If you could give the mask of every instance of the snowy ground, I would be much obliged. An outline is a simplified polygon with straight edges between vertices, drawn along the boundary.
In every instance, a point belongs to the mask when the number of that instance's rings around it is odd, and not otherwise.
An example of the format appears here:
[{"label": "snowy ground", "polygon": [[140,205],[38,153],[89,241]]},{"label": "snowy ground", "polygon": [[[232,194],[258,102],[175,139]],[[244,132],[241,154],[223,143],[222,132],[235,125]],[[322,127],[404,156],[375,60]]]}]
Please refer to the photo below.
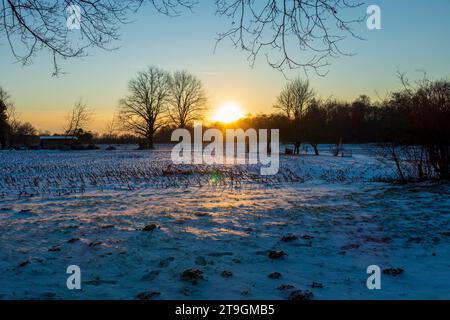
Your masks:
[{"label": "snowy ground", "polygon": [[[395,185],[379,182],[392,177],[394,173],[384,164],[379,163],[365,146],[350,146],[354,153],[353,158],[336,158],[328,155],[325,146],[321,156],[282,157],[280,174],[267,180],[257,177],[257,167],[186,167],[170,168],[169,152],[164,148],[154,151],[134,151],[130,150],[71,152],[46,151],[0,152],[0,299],[136,299],[140,293],[159,292],[150,296],[156,299],[285,299],[296,289],[311,291],[317,299],[450,299],[450,188],[448,184]],[[397,276],[382,274],[382,290],[369,291],[366,286],[366,267],[378,264],[382,269],[402,268],[404,273]],[[69,291],[66,286],[66,267],[74,264],[80,266],[82,273],[82,291]],[[196,283],[182,280],[181,274],[188,269],[197,269],[203,273]],[[282,259],[269,259],[270,250],[288,253]],[[282,236],[295,235],[298,239],[287,242],[282,241]],[[267,276],[275,271],[282,275],[277,280]],[[143,231],[144,226],[157,225],[153,231]],[[323,288],[312,288],[312,282],[323,284]]]}]

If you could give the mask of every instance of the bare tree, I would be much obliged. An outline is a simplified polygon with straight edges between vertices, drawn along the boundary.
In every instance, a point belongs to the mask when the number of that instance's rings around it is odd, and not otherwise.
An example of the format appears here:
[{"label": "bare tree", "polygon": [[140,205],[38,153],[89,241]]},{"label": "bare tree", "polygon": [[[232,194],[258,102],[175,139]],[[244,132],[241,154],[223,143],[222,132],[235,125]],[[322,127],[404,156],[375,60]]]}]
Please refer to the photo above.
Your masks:
[{"label": "bare tree", "polygon": [[310,102],[312,101],[315,96],[315,92],[310,86],[309,80],[302,80],[301,78],[297,78],[286,85],[283,89],[279,95],[277,99],[277,103],[274,107],[282,111],[289,119],[294,119],[297,123],[301,118],[305,110]]},{"label": "bare tree", "polygon": [[20,125],[18,126],[16,134],[18,135],[27,136],[32,136],[37,134],[37,130],[32,124],[28,122],[23,122],[25,123],[20,123]]},{"label": "bare tree", "polygon": [[12,104],[11,99],[10,101],[11,97],[10,94],[0,86],[0,102],[1,102],[7,107]]},{"label": "bare tree", "polygon": [[106,123],[105,133],[103,136],[107,141],[109,144],[109,146],[107,150],[113,150],[116,148],[112,145],[114,138],[116,140],[119,129],[119,120],[117,114],[114,114],[111,120]]},{"label": "bare tree", "polygon": [[8,130],[9,142],[10,147],[14,146],[13,145],[14,136],[18,134],[21,125],[20,114],[17,110],[14,104],[11,103],[7,109],[7,114],[8,126],[9,132]]},{"label": "bare tree", "polygon": [[15,137],[21,135],[33,135],[36,133],[36,129],[29,123],[22,123],[20,119],[20,115],[15,106],[11,100],[10,94],[0,87],[0,147],[3,148],[6,146],[6,142],[8,141],[10,147],[14,146]]},{"label": "bare tree", "polygon": [[119,116],[124,129],[132,132],[146,139],[146,148],[152,149],[154,145],[153,140],[155,134],[161,127],[164,124],[163,119],[167,112],[168,104],[170,100],[170,75],[166,72],[156,67],[149,67],[146,71],[138,73],[137,77],[130,81],[128,85],[129,95],[120,101]]},{"label": "bare tree", "polygon": [[7,108],[7,118],[10,129],[13,134],[17,129],[21,123],[20,117],[20,113],[17,110],[14,104],[10,104]]},{"label": "bare tree", "polygon": [[[269,65],[280,70],[287,68],[302,68],[306,71],[311,68],[321,75],[321,68],[328,65],[328,58],[347,54],[340,49],[339,43],[348,36],[358,37],[353,30],[353,26],[364,19],[358,14],[352,14],[363,4],[355,0],[216,0],[217,14],[231,19],[231,28],[219,34],[218,42],[226,38],[231,40],[234,46],[249,53],[249,60],[254,63],[258,55],[266,53]],[[128,16],[140,9],[145,3],[149,3],[159,13],[172,16],[193,8],[198,0],[98,0],[94,1],[76,0],[50,0],[46,1],[34,0],[1,0],[0,5],[0,37],[4,37],[17,60],[27,65],[37,52],[43,49],[49,50],[53,58],[55,76],[60,72],[57,60],[84,56],[88,48],[114,49],[110,45],[119,39],[119,25],[129,22]],[[80,29],[78,34],[71,31],[64,22],[67,18],[80,23]],[[79,8],[79,16],[71,17],[75,12],[72,8]],[[353,15],[356,18],[345,18]]]},{"label": "bare tree", "polygon": [[[95,47],[105,49],[111,49],[111,43],[119,39],[119,25],[128,22],[127,16],[131,13],[136,12],[145,2],[149,2],[159,12],[166,15],[176,15],[184,8],[191,9],[196,2],[192,0],[98,0],[94,1],[76,0],[51,0],[47,1],[33,0],[1,0],[0,5],[0,36],[6,39],[15,58],[26,65],[37,52],[43,49],[48,49],[53,57],[54,69],[54,76],[60,72],[57,62],[57,58],[65,59],[84,56],[87,48]],[[66,19],[80,23],[79,37],[74,41],[74,35],[65,23]],[[79,12],[73,11],[79,8]]]},{"label": "bare tree", "polygon": [[193,121],[201,118],[203,113],[206,109],[206,104],[207,100],[204,88],[202,82],[194,76],[185,71],[179,71],[174,73],[171,83],[171,91],[170,100],[169,115],[173,123],[180,128],[184,128],[193,122]]},{"label": "bare tree", "polygon": [[287,85],[280,93],[277,98],[277,102],[274,107],[275,109],[279,109],[287,118],[288,120],[292,120],[293,113],[294,107],[294,99],[293,92],[288,89],[289,85]]},{"label": "bare tree", "polygon": [[16,134],[21,126],[20,115],[11,99],[10,94],[2,88],[0,86],[0,138],[1,146],[3,149],[6,145],[7,140],[11,148],[13,145],[13,138]]},{"label": "bare tree", "polygon": [[105,133],[105,137],[110,140],[114,138],[118,130],[119,122],[118,124],[118,119],[116,114],[114,114],[111,120],[107,122],[106,127]]},{"label": "bare tree", "polygon": [[300,128],[300,122],[308,105],[312,102],[315,96],[315,92],[310,86],[309,81],[300,79],[302,78],[297,78],[286,85],[277,98],[277,103],[274,107],[282,111],[290,121],[291,119],[295,128],[294,132],[296,136],[295,147],[294,153],[299,154],[301,145]]},{"label": "bare tree", "polygon": [[10,101],[10,96],[1,86],[0,88],[0,148],[3,149],[6,147],[6,143],[8,134],[10,130],[9,124],[8,121],[9,116],[8,113],[10,111],[12,104]]},{"label": "bare tree", "polygon": [[[356,10],[363,4],[357,0],[262,0],[258,1],[240,0],[216,0],[218,14],[227,17],[231,20],[232,27],[219,35],[218,42],[227,39],[231,40],[234,46],[249,53],[249,60],[253,65],[259,54],[266,54],[268,62],[272,67],[280,70],[302,68],[306,72],[311,68],[320,75],[324,75],[321,69],[329,64],[328,58],[350,54],[343,52],[338,44],[348,36],[360,38],[353,30],[353,26],[363,21],[364,16],[356,14]],[[350,11],[355,11],[356,18],[345,18],[351,16]]]},{"label": "bare tree", "polygon": [[78,132],[82,129],[84,129],[91,119],[92,115],[92,110],[90,110],[88,106],[80,100],[74,106],[69,112],[66,118],[66,123],[64,127],[64,131],[66,136],[76,136]]}]

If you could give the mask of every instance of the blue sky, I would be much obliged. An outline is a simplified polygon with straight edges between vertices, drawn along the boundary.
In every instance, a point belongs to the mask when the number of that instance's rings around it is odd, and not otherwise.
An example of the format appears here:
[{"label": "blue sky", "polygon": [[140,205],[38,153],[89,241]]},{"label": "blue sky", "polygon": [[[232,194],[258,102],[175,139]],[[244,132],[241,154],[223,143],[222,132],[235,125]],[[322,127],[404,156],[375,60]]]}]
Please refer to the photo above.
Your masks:
[{"label": "blue sky", "polygon": [[[0,38],[0,85],[10,92],[16,105],[24,120],[32,122],[37,128],[58,131],[68,109],[81,98],[96,111],[91,130],[101,131],[116,109],[118,100],[125,95],[127,82],[139,71],[152,64],[169,70],[185,69],[197,75],[204,83],[208,93],[211,111],[227,101],[236,101],[247,111],[254,113],[271,111],[277,94],[287,80],[280,72],[269,67],[262,56],[253,69],[248,65],[246,54],[234,49],[229,42],[222,42],[214,54],[216,34],[227,29],[227,21],[215,15],[213,1],[200,0],[195,12],[172,18],[154,14],[148,6],[134,17],[135,22],[121,28],[122,39],[118,44],[120,48],[114,51],[90,50],[90,56],[76,60],[60,61],[61,66],[66,73],[57,78],[51,77],[52,61],[44,50],[34,60],[32,65],[25,67],[15,62],[4,40]],[[354,99],[361,93],[375,98],[399,87],[395,71],[400,70],[408,73],[411,77],[420,76],[417,70],[426,70],[431,77],[448,77],[450,69],[450,1],[446,0],[375,0],[360,8],[363,14],[368,4],[375,4],[381,6],[382,20],[382,30],[369,31],[363,23],[356,31],[367,40],[347,39],[343,47],[357,55],[332,60],[327,77],[319,77],[313,73],[309,74],[310,82],[322,98],[333,96],[340,99]],[[287,71],[287,77],[304,76],[303,71]]]}]

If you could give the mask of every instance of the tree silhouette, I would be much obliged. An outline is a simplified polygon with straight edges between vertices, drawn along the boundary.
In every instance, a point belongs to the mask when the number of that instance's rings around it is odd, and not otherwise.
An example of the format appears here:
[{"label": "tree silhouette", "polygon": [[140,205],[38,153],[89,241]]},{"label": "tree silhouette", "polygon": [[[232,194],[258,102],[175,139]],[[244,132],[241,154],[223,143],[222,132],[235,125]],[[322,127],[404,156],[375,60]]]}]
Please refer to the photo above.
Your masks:
[{"label": "tree silhouette", "polygon": [[13,109],[13,105],[10,100],[10,96],[8,92],[6,91],[0,86],[0,148],[3,149],[6,147],[7,138],[10,133],[10,125],[8,121],[9,119],[9,112]]},{"label": "tree silhouette", "polygon": [[194,76],[185,71],[178,71],[173,74],[171,81],[171,90],[170,99],[169,116],[175,125],[180,128],[184,128],[192,123],[193,121],[201,118],[202,114],[205,110],[205,106],[207,99],[202,82]]},{"label": "tree silhouette", "polygon": [[296,136],[292,138],[295,140],[295,148],[294,153],[299,154],[301,142],[301,120],[306,109],[315,96],[314,90],[310,86],[309,81],[300,79],[302,78],[297,78],[286,85],[280,93],[277,99],[277,103],[274,107],[282,111],[290,121],[294,129],[292,133]]},{"label": "tree silhouette", "polygon": [[315,155],[318,156],[319,154],[318,145],[324,138],[324,133],[326,126],[326,110],[324,109],[319,101],[312,101],[309,106],[307,111],[302,118],[300,124],[300,128],[303,138],[313,147]]},{"label": "tree silhouette", "polygon": [[149,67],[146,71],[138,73],[137,77],[130,81],[128,85],[129,95],[120,101],[119,114],[120,120],[123,125],[123,129],[131,131],[140,136],[145,138],[147,142],[145,147],[152,149],[154,144],[154,136],[164,123],[162,117],[166,114],[170,96],[170,76],[167,72],[155,67]]},{"label": "tree silhouette", "polygon": [[292,119],[297,122],[300,121],[303,114],[309,103],[314,98],[315,94],[313,89],[312,89],[308,80],[303,80],[299,77],[288,83],[282,90],[277,98],[277,103],[274,107],[280,110],[290,119]]},{"label": "tree silhouette", "polygon": [[77,136],[77,133],[87,125],[91,119],[92,115],[92,110],[90,110],[86,104],[79,100],[68,113],[65,126],[63,128],[66,136]]}]

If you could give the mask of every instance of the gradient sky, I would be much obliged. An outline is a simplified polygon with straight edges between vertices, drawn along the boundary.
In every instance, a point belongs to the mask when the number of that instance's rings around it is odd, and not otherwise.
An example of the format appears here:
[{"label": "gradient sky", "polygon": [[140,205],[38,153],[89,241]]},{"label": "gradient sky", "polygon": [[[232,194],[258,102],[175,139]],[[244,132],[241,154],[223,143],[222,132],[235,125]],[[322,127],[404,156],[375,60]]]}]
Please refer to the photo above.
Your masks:
[{"label": "gradient sky", "polygon": [[[218,32],[226,30],[228,25],[225,19],[215,16],[214,1],[201,0],[193,14],[189,13],[173,18],[153,14],[150,8],[144,8],[135,18],[135,22],[121,28],[122,39],[118,50],[112,51],[90,50],[90,56],[76,60],[60,61],[64,74],[57,78],[51,77],[52,67],[51,57],[44,51],[39,54],[30,66],[23,66],[15,62],[4,39],[0,39],[0,85],[10,93],[23,120],[31,122],[39,129],[60,132],[64,117],[76,100],[82,99],[96,112],[90,129],[101,133],[117,108],[117,101],[126,94],[127,82],[139,71],[152,64],[168,70],[186,69],[199,77],[204,82],[208,95],[211,110],[228,101],[238,102],[248,113],[271,112],[277,94],[287,80],[279,71],[270,68],[262,56],[252,70],[246,59],[246,54],[234,49],[229,42],[222,42],[214,54],[215,39]],[[316,91],[324,98],[353,99],[364,93],[376,99],[378,95],[383,96],[389,91],[400,87],[396,74],[397,69],[406,72],[412,77],[419,77],[417,70],[426,70],[430,76],[437,78],[450,76],[450,1],[446,0],[376,0],[366,3],[380,5],[382,12],[382,30],[369,31],[364,23],[356,31],[367,40],[348,39],[345,43],[345,49],[357,55],[332,60],[328,75],[322,78],[310,72],[309,78]],[[287,71],[287,77],[304,76],[303,71]],[[367,6],[361,7],[362,15]]]}]

